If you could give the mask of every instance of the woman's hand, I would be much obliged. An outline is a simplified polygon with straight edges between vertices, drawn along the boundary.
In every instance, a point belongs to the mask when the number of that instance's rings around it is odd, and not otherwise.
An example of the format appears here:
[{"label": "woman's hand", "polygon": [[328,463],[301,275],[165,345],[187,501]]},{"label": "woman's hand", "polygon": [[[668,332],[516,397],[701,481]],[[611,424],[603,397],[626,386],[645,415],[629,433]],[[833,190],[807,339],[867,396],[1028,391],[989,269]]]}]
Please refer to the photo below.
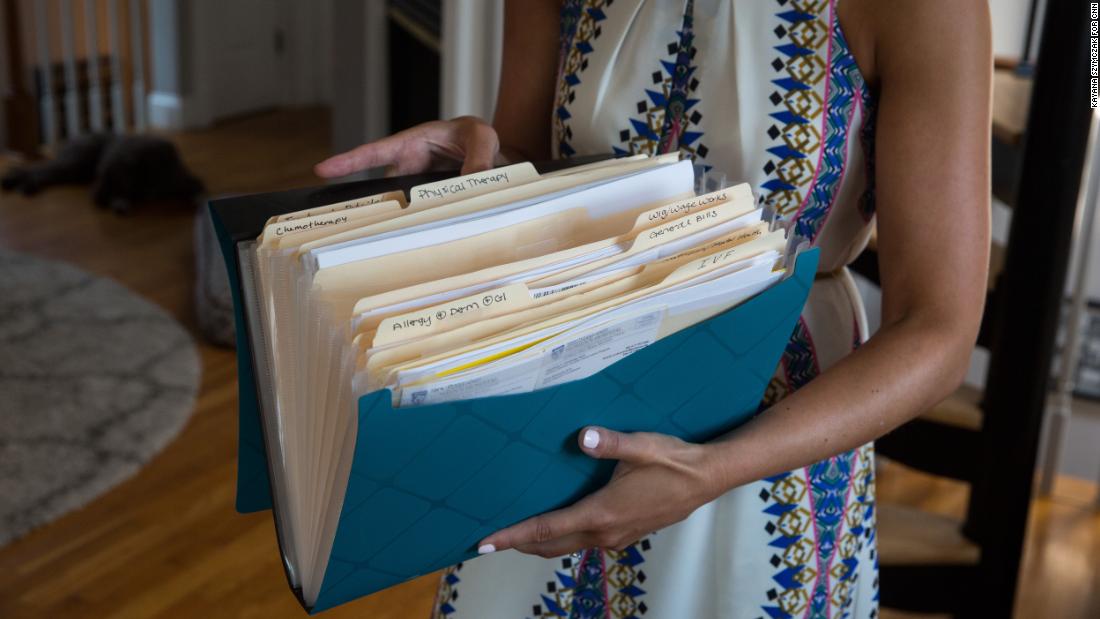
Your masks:
[{"label": "woman's hand", "polygon": [[449,121],[435,121],[424,123],[327,159],[315,166],[315,172],[319,177],[329,178],[343,176],[371,168],[386,166],[386,176],[413,174],[431,170],[452,168],[461,163],[461,175],[485,170],[503,164],[498,137],[493,127],[481,119],[471,116],[462,116]]},{"label": "woman's hand", "polygon": [[582,450],[591,457],[620,460],[612,477],[605,487],[569,507],[537,516],[495,533],[484,539],[479,547],[480,554],[513,548],[526,553],[549,558],[592,547],[621,549],[652,532],[685,519],[697,508],[714,499],[726,490],[710,461],[711,446],[687,443],[669,435],[650,433],[619,433],[602,428],[590,427],[580,433],[578,439]]}]

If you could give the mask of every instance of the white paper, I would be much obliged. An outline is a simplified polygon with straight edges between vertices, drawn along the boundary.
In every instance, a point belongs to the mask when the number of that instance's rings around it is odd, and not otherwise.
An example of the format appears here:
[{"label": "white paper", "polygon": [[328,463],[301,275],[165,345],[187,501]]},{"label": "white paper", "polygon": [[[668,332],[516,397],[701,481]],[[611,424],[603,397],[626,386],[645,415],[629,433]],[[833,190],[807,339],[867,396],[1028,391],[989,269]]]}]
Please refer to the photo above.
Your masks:
[{"label": "white paper", "polygon": [[391,232],[321,248],[310,250],[308,257],[313,269],[321,269],[461,239],[511,226],[575,208],[585,208],[593,219],[600,219],[625,210],[629,207],[659,199],[653,192],[655,187],[681,186],[682,175],[693,174],[690,162],[685,160],[674,164],[664,165],[583,188],[559,192],[550,196],[542,196],[482,213],[478,213]]}]

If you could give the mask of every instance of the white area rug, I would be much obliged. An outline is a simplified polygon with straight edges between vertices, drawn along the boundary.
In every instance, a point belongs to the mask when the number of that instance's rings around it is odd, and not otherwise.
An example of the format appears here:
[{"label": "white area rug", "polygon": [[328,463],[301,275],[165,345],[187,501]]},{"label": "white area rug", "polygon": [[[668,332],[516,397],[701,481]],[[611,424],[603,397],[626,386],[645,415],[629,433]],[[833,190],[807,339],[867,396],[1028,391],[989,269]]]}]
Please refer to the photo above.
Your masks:
[{"label": "white area rug", "polygon": [[179,433],[192,412],[201,372],[198,353],[189,334],[165,311],[110,279],[95,276],[66,264],[0,249],[0,546],[87,503],[134,474]]}]

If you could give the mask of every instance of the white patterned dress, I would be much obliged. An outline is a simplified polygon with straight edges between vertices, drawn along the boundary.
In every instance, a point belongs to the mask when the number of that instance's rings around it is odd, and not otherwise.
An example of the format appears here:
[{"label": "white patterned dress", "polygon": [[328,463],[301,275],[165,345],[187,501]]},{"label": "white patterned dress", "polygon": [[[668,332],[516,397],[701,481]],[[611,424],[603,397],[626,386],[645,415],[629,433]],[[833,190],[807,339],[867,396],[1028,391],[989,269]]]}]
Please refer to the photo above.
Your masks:
[{"label": "white patterned dress", "polygon": [[[820,271],[840,274],[818,280],[765,397],[765,406],[800,387],[855,348],[866,338],[865,314],[849,275],[842,268],[865,246],[874,209],[872,157],[876,97],[870,92],[848,47],[837,18],[835,0],[566,0],[562,7],[561,58],[553,123],[555,152],[560,157],[598,153],[684,152],[733,181],[746,181],[802,235],[821,249]],[[578,558],[543,559],[510,551],[482,557],[445,571],[434,615],[451,619],[496,619],[562,617],[648,618],[875,617],[877,612],[873,450],[867,445],[819,463],[732,490],[683,521],[654,533],[621,552],[590,550]]]}]

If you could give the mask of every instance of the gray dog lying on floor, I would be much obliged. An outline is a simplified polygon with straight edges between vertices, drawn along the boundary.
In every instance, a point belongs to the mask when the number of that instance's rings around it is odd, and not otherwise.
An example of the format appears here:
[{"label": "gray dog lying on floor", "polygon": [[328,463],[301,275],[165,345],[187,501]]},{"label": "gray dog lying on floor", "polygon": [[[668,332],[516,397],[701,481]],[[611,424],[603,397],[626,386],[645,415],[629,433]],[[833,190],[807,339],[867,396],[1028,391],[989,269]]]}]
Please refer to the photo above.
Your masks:
[{"label": "gray dog lying on floor", "polygon": [[51,160],[13,168],[0,179],[0,187],[5,191],[18,190],[29,197],[50,186],[72,184],[93,184],[93,199],[96,205],[120,213],[128,212],[135,204],[150,201],[192,200],[203,191],[203,184],[189,172],[172,143],[157,137],[102,134],[95,134],[76,138],[60,148],[56,157]]}]

